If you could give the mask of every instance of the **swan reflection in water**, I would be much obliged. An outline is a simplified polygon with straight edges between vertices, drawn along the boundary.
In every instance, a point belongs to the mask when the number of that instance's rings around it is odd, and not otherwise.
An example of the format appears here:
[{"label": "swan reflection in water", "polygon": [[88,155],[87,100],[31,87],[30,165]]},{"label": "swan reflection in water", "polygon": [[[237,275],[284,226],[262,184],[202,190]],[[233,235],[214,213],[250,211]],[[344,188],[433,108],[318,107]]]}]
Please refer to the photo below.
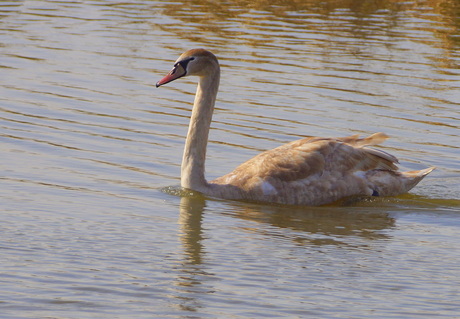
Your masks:
[{"label": "swan reflection in water", "polygon": [[[329,251],[332,247],[342,247],[346,249],[368,249],[372,241],[389,239],[384,230],[392,228],[395,222],[386,209],[379,208],[377,212],[374,206],[348,207],[341,206],[321,207],[278,206],[262,205],[249,203],[207,200],[200,194],[189,194],[180,198],[179,212],[179,221],[180,229],[179,236],[183,251],[182,260],[179,266],[177,278],[175,284],[179,308],[196,311],[207,305],[201,304],[205,299],[201,295],[211,293],[216,290],[214,283],[218,279],[213,272],[213,265],[219,264],[221,260],[213,260],[215,255],[214,248],[219,244],[207,239],[218,237],[220,232],[225,230],[213,230],[211,225],[206,226],[204,221],[207,214],[219,214],[242,221],[242,223],[232,223],[230,232],[249,234],[243,236],[267,238],[271,249],[276,249],[273,243],[278,242],[285,247],[286,241],[291,242],[296,247]],[[220,255],[234,254],[236,248],[227,243],[222,245]]]}]

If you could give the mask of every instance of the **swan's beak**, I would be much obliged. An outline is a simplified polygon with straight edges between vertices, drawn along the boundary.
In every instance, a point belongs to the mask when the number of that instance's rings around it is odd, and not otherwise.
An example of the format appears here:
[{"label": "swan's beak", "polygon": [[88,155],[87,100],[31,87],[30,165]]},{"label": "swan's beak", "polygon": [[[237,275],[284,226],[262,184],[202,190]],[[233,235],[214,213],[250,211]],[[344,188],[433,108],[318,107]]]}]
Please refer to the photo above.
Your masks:
[{"label": "swan's beak", "polygon": [[176,64],[172,70],[164,77],[159,81],[156,84],[157,89],[160,86],[168,83],[181,77],[186,75],[186,71],[182,65],[181,63],[176,63]]}]

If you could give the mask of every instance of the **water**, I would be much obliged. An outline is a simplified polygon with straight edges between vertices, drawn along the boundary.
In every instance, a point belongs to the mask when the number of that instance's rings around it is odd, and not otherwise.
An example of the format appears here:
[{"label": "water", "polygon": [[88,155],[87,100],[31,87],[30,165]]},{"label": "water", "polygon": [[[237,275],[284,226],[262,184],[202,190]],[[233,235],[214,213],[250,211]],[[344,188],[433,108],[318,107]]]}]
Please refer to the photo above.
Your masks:
[{"label": "water", "polygon": [[[0,131],[1,173],[0,312],[3,318],[263,318],[271,317],[334,318],[454,318],[460,316],[459,230],[460,226],[459,137],[460,102],[459,5],[451,1],[402,2],[230,1],[226,2],[186,1],[29,1],[0,2]],[[185,78],[156,90],[153,85],[169,71],[179,54],[193,47],[206,47],[218,55],[222,68],[222,80],[208,148],[207,178],[220,176],[257,153],[303,136],[338,136],[384,132],[393,137],[382,148],[398,156],[403,170],[438,166],[415,190],[400,197],[344,202],[341,206],[312,208],[269,206],[173,195],[162,188],[179,185],[180,161],[197,79]]]}]

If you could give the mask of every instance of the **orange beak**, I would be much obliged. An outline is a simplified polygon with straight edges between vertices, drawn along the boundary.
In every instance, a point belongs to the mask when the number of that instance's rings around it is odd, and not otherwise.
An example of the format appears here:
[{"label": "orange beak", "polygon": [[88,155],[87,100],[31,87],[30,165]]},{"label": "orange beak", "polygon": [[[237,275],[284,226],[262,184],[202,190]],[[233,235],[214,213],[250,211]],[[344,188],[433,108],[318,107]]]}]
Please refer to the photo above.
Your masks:
[{"label": "orange beak", "polygon": [[173,66],[175,67],[164,77],[159,81],[155,84],[157,88],[162,85],[166,84],[179,78],[186,75],[186,71],[182,65],[181,63],[177,63]]}]

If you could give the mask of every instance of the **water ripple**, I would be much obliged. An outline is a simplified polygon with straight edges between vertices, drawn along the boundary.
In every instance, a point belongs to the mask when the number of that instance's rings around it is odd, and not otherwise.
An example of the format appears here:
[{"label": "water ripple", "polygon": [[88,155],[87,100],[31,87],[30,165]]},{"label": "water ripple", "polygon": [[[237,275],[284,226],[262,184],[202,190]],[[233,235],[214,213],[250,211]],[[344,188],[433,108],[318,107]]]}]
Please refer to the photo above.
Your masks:
[{"label": "water ripple", "polygon": [[[14,318],[60,317],[91,318],[212,317],[257,318],[294,316],[371,318],[456,315],[458,278],[459,177],[459,62],[458,6],[453,2],[430,0],[425,3],[384,1],[350,3],[346,1],[146,1],[4,1],[0,3],[0,70],[0,122],[2,241],[1,247],[2,315]],[[222,79],[208,147],[207,176],[211,178],[221,175],[257,153],[304,136],[338,136],[384,132],[392,136],[382,147],[400,158],[403,169],[417,169],[433,165],[438,168],[411,193],[397,198],[349,199],[339,205],[316,208],[284,207],[232,202],[187,195],[178,186],[183,146],[197,80],[186,78],[157,90],[154,83],[169,71],[176,57],[185,49],[203,46],[215,52],[221,61]]]}]

